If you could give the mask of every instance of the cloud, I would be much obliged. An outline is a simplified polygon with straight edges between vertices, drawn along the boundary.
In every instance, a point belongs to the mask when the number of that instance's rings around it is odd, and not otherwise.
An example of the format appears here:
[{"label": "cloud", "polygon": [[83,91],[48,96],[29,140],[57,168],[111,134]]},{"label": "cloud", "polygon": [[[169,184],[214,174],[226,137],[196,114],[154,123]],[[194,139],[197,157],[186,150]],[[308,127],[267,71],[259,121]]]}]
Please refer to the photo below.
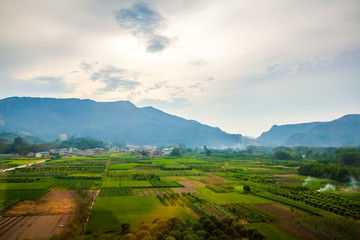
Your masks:
[{"label": "cloud", "polygon": [[160,52],[164,50],[170,43],[170,40],[167,38],[162,36],[156,35],[154,36],[148,40],[147,51],[148,52],[152,53],[156,52]]},{"label": "cloud", "polygon": [[92,65],[88,63],[84,62],[81,62],[80,68],[85,71],[88,71],[92,69]]},{"label": "cloud", "polygon": [[280,65],[278,64],[273,64],[275,65],[271,65],[267,67],[267,71],[270,72],[272,72],[276,70]]},{"label": "cloud", "polygon": [[204,92],[206,90],[202,83],[200,82],[197,83],[189,86],[190,89],[195,89],[201,92]]},{"label": "cloud", "polygon": [[147,52],[154,53],[162,51],[169,46],[171,41],[168,37],[157,34],[158,31],[164,26],[165,22],[164,18],[157,12],[144,3],[136,3],[130,8],[123,8],[116,12],[115,17],[121,27],[125,29],[133,35],[146,43]]},{"label": "cloud", "polygon": [[38,76],[40,77],[36,77],[28,80],[42,84],[46,84],[51,82],[51,83],[63,81],[61,80],[64,78],[60,77],[44,76]]},{"label": "cloud", "polygon": [[116,18],[120,25],[135,35],[142,34],[152,34],[156,29],[160,27],[160,26],[163,21],[163,19],[160,14],[151,9],[144,3],[135,3],[131,8],[119,10],[116,14]]},{"label": "cloud", "polygon": [[136,86],[140,85],[140,82],[134,80],[130,80],[126,79],[127,77],[127,71],[124,70],[111,65],[100,69],[96,72],[94,72],[90,75],[90,79],[93,81],[97,81],[98,80],[106,84],[107,85],[99,90],[105,92],[109,91],[113,91],[119,89],[126,91],[134,89]]},{"label": "cloud", "polygon": [[124,90],[131,90],[135,88],[136,86],[140,84],[139,82],[126,80],[122,79],[119,77],[108,77],[104,79],[104,81],[107,85],[106,87],[101,90],[106,91],[110,91],[115,89],[120,88]]}]

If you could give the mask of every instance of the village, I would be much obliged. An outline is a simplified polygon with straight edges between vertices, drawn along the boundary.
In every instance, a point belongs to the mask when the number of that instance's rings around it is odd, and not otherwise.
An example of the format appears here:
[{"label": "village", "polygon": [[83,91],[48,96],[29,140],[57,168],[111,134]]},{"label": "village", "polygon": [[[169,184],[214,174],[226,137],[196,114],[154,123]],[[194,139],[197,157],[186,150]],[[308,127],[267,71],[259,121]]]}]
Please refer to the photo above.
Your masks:
[{"label": "village", "polygon": [[109,146],[102,148],[81,149],[72,147],[69,148],[51,149],[48,151],[44,151],[33,153],[35,152],[30,152],[25,155],[13,154],[0,154],[2,156],[6,156],[12,158],[37,158],[44,159],[58,156],[59,157],[84,156],[93,156],[110,153],[123,153],[129,155],[135,155],[139,158],[155,158],[166,155],[170,155],[174,148],[172,147],[167,148],[167,147],[163,148],[154,146],[145,146],[131,145],[127,145],[123,148]]}]

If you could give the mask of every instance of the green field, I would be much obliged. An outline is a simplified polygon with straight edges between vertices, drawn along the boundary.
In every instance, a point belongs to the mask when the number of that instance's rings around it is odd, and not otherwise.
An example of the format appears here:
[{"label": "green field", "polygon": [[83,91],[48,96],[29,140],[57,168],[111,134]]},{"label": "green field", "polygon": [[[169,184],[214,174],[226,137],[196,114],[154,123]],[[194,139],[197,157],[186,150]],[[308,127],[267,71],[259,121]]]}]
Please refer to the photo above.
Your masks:
[{"label": "green field", "polygon": [[4,201],[10,199],[29,200],[37,200],[47,192],[47,190],[5,190],[7,191],[4,190],[0,191],[0,201]]},{"label": "green field", "polygon": [[174,206],[167,207],[163,206],[157,198],[152,196],[124,196],[122,197],[101,197],[97,198],[86,229],[87,232],[102,231],[114,231],[119,229],[123,223],[129,223],[132,227],[141,222],[152,222],[153,220],[158,218],[163,219],[174,217],[189,218],[193,218],[193,214],[185,208],[178,206]]},{"label": "green field", "polygon": [[119,187],[120,181],[113,180],[109,179],[104,179],[102,183],[102,186],[100,187],[104,188],[108,188]]},{"label": "green field", "polygon": [[141,188],[152,187],[152,186],[149,181],[134,181],[131,180],[127,181],[121,181],[120,184],[121,187],[126,187]]},{"label": "green field", "polygon": [[47,189],[55,182],[51,181],[42,181],[40,182],[22,183],[0,183],[0,190],[18,190],[25,189],[29,190],[34,189]]},{"label": "green field", "polygon": [[[261,155],[257,156],[247,153],[229,151],[226,156],[217,154],[215,149],[214,155],[206,156],[202,153],[184,154],[180,157],[162,156],[155,158],[140,158],[135,155],[113,154],[85,157],[76,156],[45,161],[46,162],[0,174],[0,213],[4,214],[6,210],[24,200],[36,201],[49,191],[58,190],[69,190],[78,195],[75,199],[83,211],[81,223],[75,227],[82,228],[88,215],[89,219],[84,229],[92,239],[104,239],[123,238],[124,232],[129,231],[135,235],[126,239],[143,239],[135,234],[139,229],[145,230],[149,228],[153,239],[161,239],[160,235],[155,236],[152,227],[163,228],[166,221],[169,228],[160,230],[161,234],[168,236],[172,232],[174,239],[197,239],[185,229],[193,227],[192,234],[202,234],[199,225],[210,234],[208,238],[214,238],[219,233],[218,239],[226,239],[221,234],[232,234],[234,230],[222,228],[222,223],[236,226],[237,231],[251,235],[240,235],[251,240],[259,233],[269,239],[292,240],[294,236],[301,236],[301,232],[310,230],[325,237],[333,221],[339,230],[346,223],[354,229],[360,226],[360,193],[356,188],[350,188],[350,184],[322,178],[311,178],[297,174],[297,170],[303,162],[310,162],[314,160],[280,160]],[[88,195],[86,190],[98,190],[99,194],[91,211],[86,207],[91,204],[90,197],[93,191]],[[317,191],[328,182],[337,187],[336,191]],[[13,160],[3,158],[2,165],[18,164],[29,160]],[[171,221],[178,221],[176,228],[190,236],[176,236],[175,226],[171,225]],[[123,223],[130,223],[130,229],[122,230]],[[351,236],[357,236],[356,230],[349,230]],[[245,220],[248,224],[237,226]],[[213,227],[219,227],[213,235]],[[179,220],[170,219],[177,216]],[[312,227],[313,223],[320,227]],[[206,239],[204,235],[198,239]],[[303,185],[306,179],[308,184]]]},{"label": "green field", "polygon": [[101,197],[105,197],[122,196],[132,196],[133,194],[132,189],[127,187],[117,187],[115,188],[105,188],[101,189],[100,196]]},{"label": "green field", "polygon": [[155,180],[151,180],[149,181],[152,186],[157,188],[170,187],[181,187],[183,186],[175,181],[167,181]]},{"label": "green field", "polygon": [[124,163],[122,164],[110,164],[109,166],[109,170],[126,170],[133,169],[135,167],[139,167],[143,166],[141,164],[133,163]]}]

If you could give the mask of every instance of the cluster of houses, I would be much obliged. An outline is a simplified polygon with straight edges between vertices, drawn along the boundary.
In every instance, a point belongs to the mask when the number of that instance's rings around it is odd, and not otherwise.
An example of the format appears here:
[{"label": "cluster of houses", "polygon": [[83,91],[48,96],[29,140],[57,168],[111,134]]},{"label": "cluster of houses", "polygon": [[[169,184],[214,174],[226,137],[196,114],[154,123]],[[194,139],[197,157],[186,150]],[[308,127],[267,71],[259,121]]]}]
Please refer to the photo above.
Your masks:
[{"label": "cluster of houses", "polygon": [[101,148],[95,148],[82,150],[77,148],[70,148],[52,149],[51,148],[50,153],[56,154],[56,153],[60,155],[61,156],[66,156],[66,157],[74,155],[85,156],[91,156],[98,155],[106,153],[119,152],[119,148],[115,147],[107,147],[107,149]]},{"label": "cluster of houses", "polygon": [[127,149],[122,151],[123,152],[127,154],[134,154],[140,158],[146,158],[144,157],[151,158],[155,158],[162,155],[170,155],[173,149],[174,148],[162,148],[154,146],[141,146],[131,145],[127,145]]},{"label": "cluster of houses", "polygon": [[173,149],[174,148],[161,148],[154,146],[143,146],[131,145],[127,145],[125,149],[120,149],[116,147],[96,148],[91,149],[81,150],[77,148],[72,148],[52,149],[51,148],[50,153],[57,153],[61,156],[73,156],[71,155],[89,156],[98,155],[106,153],[123,153],[131,155],[134,154],[140,158],[146,157],[155,158],[161,155],[170,155]]},{"label": "cluster of houses", "polygon": [[147,146],[127,145],[125,149],[120,149],[117,147],[113,147],[99,148],[87,149],[83,150],[76,148],[70,148],[52,149],[49,151],[38,152],[36,153],[31,152],[25,155],[26,156],[21,156],[17,154],[2,154],[3,156],[7,156],[13,158],[19,158],[23,157],[30,158],[50,158],[52,154],[57,154],[61,156],[69,157],[74,155],[85,156],[91,156],[98,155],[106,153],[123,153],[131,155],[135,155],[141,158],[155,158],[162,155],[170,155],[174,148],[162,148],[154,146]]}]

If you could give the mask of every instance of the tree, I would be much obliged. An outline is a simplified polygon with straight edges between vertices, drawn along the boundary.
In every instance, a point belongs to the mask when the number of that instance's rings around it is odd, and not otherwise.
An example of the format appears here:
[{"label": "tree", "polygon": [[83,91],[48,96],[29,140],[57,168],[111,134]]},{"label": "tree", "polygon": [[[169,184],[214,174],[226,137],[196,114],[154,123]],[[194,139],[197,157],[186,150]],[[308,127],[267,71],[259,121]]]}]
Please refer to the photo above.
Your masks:
[{"label": "tree", "polygon": [[360,153],[359,149],[355,148],[340,148],[335,151],[336,159],[337,159],[339,163],[346,165],[353,166],[360,166]]},{"label": "tree", "polygon": [[135,236],[136,240],[140,240],[145,238],[147,237],[151,237],[151,233],[147,230],[143,230],[143,229],[139,231],[135,234]]},{"label": "tree", "polygon": [[146,150],[142,150],[138,153],[141,155],[145,157],[149,156],[148,155],[148,152]]},{"label": "tree", "polygon": [[123,240],[135,240],[136,239],[134,235],[130,233],[129,233],[125,235],[124,234]]},{"label": "tree", "polygon": [[204,230],[205,230],[210,233],[217,228],[215,224],[208,218],[205,218],[202,222],[202,223]]},{"label": "tree", "polygon": [[172,152],[169,154],[172,156],[181,156],[181,153],[180,148],[173,148]]},{"label": "tree", "polygon": [[23,141],[21,137],[19,136],[15,138],[13,144],[15,145],[19,145],[23,144]]},{"label": "tree", "polygon": [[275,152],[274,157],[276,159],[283,160],[300,159],[301,157],[301,155],[299,153],[291,151],[281,150],[279,150]]},{"label": "tree", "polygon": [[121,225],[123,235],[124,234],[130,233],[130,224],[129,223],[125,223]]},{"label": "tree", "polygon": [[211,153],[211,149],[210,151],[205,145],[204,147],[204,151],[206,156],[210,156],[212,152]]},{"label": "tree", "polygon": [[243,190],[247,193],[249,193],[251,190],[250,186],[246,185],[244,187],[243,185]]}]

